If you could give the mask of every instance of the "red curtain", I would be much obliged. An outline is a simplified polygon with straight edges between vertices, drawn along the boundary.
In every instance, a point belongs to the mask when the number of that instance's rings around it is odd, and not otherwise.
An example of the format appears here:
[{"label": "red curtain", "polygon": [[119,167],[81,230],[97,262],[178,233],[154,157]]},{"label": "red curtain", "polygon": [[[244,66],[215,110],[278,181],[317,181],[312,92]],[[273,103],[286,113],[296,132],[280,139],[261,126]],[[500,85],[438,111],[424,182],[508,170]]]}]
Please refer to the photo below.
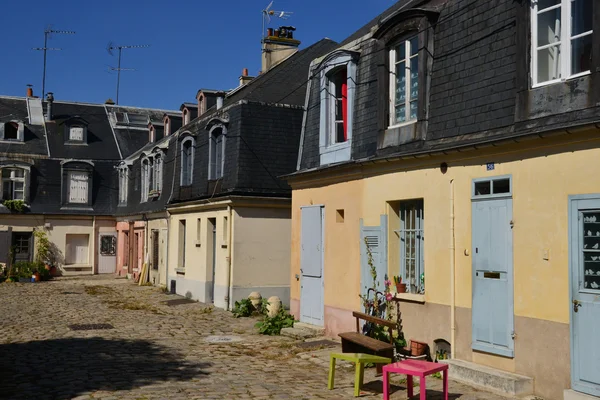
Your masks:
[{"label": "red curtain", "polygon": [[348,137],[347,136],[347,83],[343,83],[342,86],[342,109],[343,117],[344,137],[344,141],[347,141]]}]

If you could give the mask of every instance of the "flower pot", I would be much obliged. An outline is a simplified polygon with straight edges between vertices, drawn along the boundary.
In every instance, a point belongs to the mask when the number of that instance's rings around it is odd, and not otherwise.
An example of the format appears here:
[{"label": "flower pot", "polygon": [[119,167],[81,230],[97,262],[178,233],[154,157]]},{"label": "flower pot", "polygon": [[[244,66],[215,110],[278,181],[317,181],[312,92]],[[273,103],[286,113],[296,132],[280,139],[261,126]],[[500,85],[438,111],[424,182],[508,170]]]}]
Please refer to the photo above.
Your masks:
[{"label": "flower pot", "polygon": [[396,287],[397,293],[405,293],[406,291],[406,284],[404,283],[396,283]]},{"label": "flower pot", "polygon": [[35,272],[32,277],[34,278],[35,282],[39,282],[40,280],[40,274],[37,272]]},{"label": "flower pot", "polygon": [[50,272],[50,276],[52,277],[56,277],[57,275],[57,270],[55,266],[51,266],[49,270]]},{"label": "flower pot", "polygon": [[426,343],[417,341],[411,339],[410,344],[411,342],[411,356],[419,356],[424,355],[428,346]]}]

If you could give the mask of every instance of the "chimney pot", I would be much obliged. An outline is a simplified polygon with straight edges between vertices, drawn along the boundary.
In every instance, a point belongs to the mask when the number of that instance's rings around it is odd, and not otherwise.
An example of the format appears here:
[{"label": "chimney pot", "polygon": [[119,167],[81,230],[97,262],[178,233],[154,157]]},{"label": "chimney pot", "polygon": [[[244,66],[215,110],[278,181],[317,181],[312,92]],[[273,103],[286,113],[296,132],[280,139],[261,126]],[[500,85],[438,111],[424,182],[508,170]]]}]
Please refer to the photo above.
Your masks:
[{"label": "chimney pot", "polygon": [[219,95],[216,100],[216,106],[217,110],[222,108],[223,107],[223,103],[224,99],[222,95]]},{"label": "chimney pot", "polygon": [[268,28],[267,31],[267,36],[273,36],[273,28]]},{"label": "chimney pot", "polygon": [[242,76],[247,77],[248,75],[248,68],[244,68],[242,72]]},{"label": "chimney pot", "polygon": [[31,84],[28,84],[27,87],[27,93],[26,91],[27,97],[33,97],[33,89]]},{"label": "chimney pot", "polygon": [[54,99],[53,94],[53,92],[48,92],[47,94],[47,98],[46,117],[46,121],[51,121],[52,119],[52,108]]}]

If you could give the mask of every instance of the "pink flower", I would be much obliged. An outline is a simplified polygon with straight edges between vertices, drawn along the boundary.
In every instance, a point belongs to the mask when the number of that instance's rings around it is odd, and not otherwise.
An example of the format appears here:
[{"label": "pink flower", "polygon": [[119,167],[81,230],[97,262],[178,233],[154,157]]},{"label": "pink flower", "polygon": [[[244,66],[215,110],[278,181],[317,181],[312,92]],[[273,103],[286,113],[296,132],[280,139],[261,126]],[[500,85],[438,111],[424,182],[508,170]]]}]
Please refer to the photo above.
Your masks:
[{"label": "pink flower", "polygon": [[387,287],[391,286],[391,281],[386,279],[384,282],[385,286]]},{"label": "pink flower", "polygon": [[387,301],[391,301],[393,299],[393,295],[391,293],[387,293],[386,296],[385,295]]}]

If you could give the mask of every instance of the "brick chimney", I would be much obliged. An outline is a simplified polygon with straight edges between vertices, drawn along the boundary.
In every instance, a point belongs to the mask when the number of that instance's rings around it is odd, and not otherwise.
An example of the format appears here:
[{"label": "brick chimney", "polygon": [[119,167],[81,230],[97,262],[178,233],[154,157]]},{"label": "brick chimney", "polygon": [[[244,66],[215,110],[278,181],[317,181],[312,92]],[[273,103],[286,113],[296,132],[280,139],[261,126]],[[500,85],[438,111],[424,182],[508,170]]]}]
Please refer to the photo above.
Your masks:
[{"label": "brick chimney", "polygon": [[243,86],[249,83],[254,77],[249,76],[248,73],[248,69],[246,68],[244,68],[242,72],[242,74],[239,78],[239,86]]},{"label": "brick chimney", "polygon": [[296,29],[291,26],[283,26],[278,29],[273,30],[269,27],[267,35],[262,41],[262,73],[266,72],[293,54],[298,51],[298,47],[301,42],[293,38],[293,33]]},{"label": "brick chimney", "polygon": [[33,89],[31,84],[28,84],[27,86],[26,97],[33,97]]}]

